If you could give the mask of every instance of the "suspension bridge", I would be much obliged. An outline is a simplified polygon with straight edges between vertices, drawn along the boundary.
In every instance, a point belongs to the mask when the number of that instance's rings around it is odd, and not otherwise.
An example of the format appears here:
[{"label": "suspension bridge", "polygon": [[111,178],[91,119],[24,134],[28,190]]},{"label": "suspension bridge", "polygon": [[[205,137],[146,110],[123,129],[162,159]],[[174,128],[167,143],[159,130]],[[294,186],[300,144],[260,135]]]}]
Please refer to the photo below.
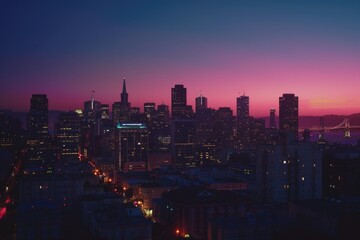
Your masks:
[{"label": "suspension bridge", "polygon": [[[340,123],[335,126],[329,127],[325,127],[323,118],[321,118],[320,121],[320,126],[318,127],[309,128],[307,129],[311,132],[319,132],[319,138],[323,138],[325,132],[340,131],[344,131],[344,137],[346,138],[350,138],[351,136],[351,131],[358,131],[360,130],[360,126],[351,125],[350,122],[349,118],[346,118]],[[298,131],[303,134],[304,130],[303,130]]]}]

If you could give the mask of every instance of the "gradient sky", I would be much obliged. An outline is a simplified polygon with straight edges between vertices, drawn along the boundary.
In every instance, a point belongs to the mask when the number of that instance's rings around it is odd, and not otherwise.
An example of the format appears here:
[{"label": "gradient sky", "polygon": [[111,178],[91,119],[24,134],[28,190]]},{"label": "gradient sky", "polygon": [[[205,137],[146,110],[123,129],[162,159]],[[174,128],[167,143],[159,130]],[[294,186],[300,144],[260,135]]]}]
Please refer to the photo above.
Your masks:
[{"label": "gradient sky", "polygon": [[236,97],[245,92],[250,98],[250,114],[256,116],[267,116],[270,108],[278,108],[278,97],[284,93],[294,93],[300,98],[300,115],[348,114],[360,111],[360,1],[334,0],[301,0],[271,1],[267,0],[229,1],[194,0],[162,1],[113,1],[85,1],[63,0],[27,1],[5,0],[0,3],[0,109],[9,108],[18,111],[28,111],[31,93],[48,93],[49,109],[70,110],[82,107],[84,101],[90,99],[91,91],[95,89],[95,99],[110,104],[120,99],[121,83],[123,77],[127,78],[127,88],[132,106],[142,107],[145,101],[170,104],[170,89],[176,84],[184,84],[188,91],[188,104],[194,104],[194,98],[201,93],[208,98],[208,106],[216,108],[223,106],[235,107]]}]

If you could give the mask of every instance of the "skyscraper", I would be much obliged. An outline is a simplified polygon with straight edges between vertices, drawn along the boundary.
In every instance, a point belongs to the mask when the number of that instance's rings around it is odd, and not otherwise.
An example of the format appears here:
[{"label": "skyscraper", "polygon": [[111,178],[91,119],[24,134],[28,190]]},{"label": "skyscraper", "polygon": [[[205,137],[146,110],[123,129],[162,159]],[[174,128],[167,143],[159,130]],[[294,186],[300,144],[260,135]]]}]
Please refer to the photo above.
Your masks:
[{"label": "skyscraper", "polygon": [[128,94],[126,90],[126,81],[124,77],[123,82],[123,86],[121,96],[121,102],[123,106],[127,106],[129,104],[128,99]]},{"label": "skyscraper", "polygon": [[250,141],[253,145],[258,144],[264,144],[266,139],[265,133],[266,135],[265,128],[265,120],[260,118],[249,117],[250,133]]},{"label": "skyscraper", "polygon": [[112,115],[113,123],[116,125],[119,121],[120,117],[120,113],[121,103],[119,100],[118,102],[114,102],[112,105]]},{"label": "skyscraper", "polygon": [[109,119],[109,104],[100,104],[99,109],[100,107],[100,115],[99,117],[104,120],[105,119]]},{"label": "skyscraper", "polygon": [[320,198],[322,197],[322,151],[318,144],[309,142],[295,143],[290,141],[283,143],[278,143],[259,148],[257,156],[257,164],[256,175],[258,187],[258,195],[260,200],[267,202],[286,202],[290,200],[302,200]]},{"label": "skyscraper", "polygon": [[155,103],[151,102],[147,102],[145,103],[144,104],[144,113],[148,115],[149,114],[151,115],[152,114],[156,111],[156,107]]},{"label": "skyscraper", "polygon": [[29,156],[29,160],[37,161],[41,161],[45,160],[45,153],[48,147],[48,100],[46,94],[33,94],[30,103],[30,110],[27,117],[27,129],[28,133],[27,144]]},{"label": "skyscraper", "polygon": [[234,146],[234,135],[233,131],[234,125],[234,120],[233,111],[228,107],[221,107],[217,110],[216,115],[215,135],[217,140],[217,143],[218,147],[223,148],[229,148]]},{"label": "skyscraper", "polygon": [[270,109],[270,127],[271,129],[275,129],[276,127],[276,110],[274,109]]},{"label": "skyscraper", "polygon": [[196,157],[195,146],[195,120],[178,120],[173,120],[171,123],[171,143],[172,157],[173,165],[178,168],[186,167],[187,168],[196,166],[196,160],[195,155]]},{"label": "skyscraper", "polygon": [[141,123],[118,123],[117,128],[119,133],[117,143],[117,149],[118,155],[115,164],[115,169],[127,172],[130,171],[143,171],[147,170],[148,164],[148,130],[145,124]]},{"label": "skyscraper", "polygon": [[60,158],[60,159],[65,160],[79,160],[80,146],[81,122],[81,120],[78,114],[74,112],[66,112],[68,113],[63,113],[59,115],[56,126],[56,136]]},{"label": "skyscraper", "polygon": [[186,87],[185,89],[183,85],[175,85],[175,87],[171,89],[171,107],[172,115],[171,113],[173,119],[181,119],[186,118],[187,106],[187,102]]},{"label": "skyscraper", "polygon": [[22,124],[20,120],[16,118],[6,114],[5,112],[0,111],[0,149],[17,150],[21,151],[25,143],[25,141],[23,141],[23,133]]},{"label": "skyscraper", "polygon": [[200,110],[205,109],[207,109],[207,98],[205,97],[201,94],[200,96],[195,99],[196,109],[195,107],[196,113]]},{"label": "skyscraper", "polygon": [[195,117],[196,129],[196,137],[195,137],[197,157],[200,165],[211,164],[216,163],[215,149],[216,151],[216,140],[214,132],[214,129],[216,117],[216,111],[213,109],[207,107],[207,98],[201,95],[195,99],[196,109]]},{"label": "skyscraper", "polygon": [[162,105],[158,105],[156,117],[153,122],[154,127],[155,149],[157,151],[169,151],[170,149],[170,123],[169,108],[167,105],[161,104]]},{"label": "skyscraper", "polygon": [[121,96],[120,95],[121,101],[119,102],[114,102],[113,107],[113,120],[115,124],[119,122],[125,122],[129,120],[130,114],[131,105],[129,101],[128,100],[128,94],[126,90],[126,82],[124,77],[123,82],[123,84]]},{"label": "skyscraper", "polygon": [[283,96],[279,98],[279,129],[281,134],[293,133],[294,139],[294,140],[298,141],[298,97],[293,94],[283,94]]},{"label": "skyscraper", "polygon": [[149,138],[149,152],[152,152],[155,148],[156,136],[155,138],[156,126],[156,120],[155,122],[156,116],[156,107],[155,103],[150,102],[146,102],[145,104],[144,102],[144,116],[145,114],[144,120],[146,120],[146,124],[148,128]]},{"label": "skyscraper", "polygon": [[[84,112],[85,120],[92,125],[94,125],[98,116],[100,111],[100,107],[101,103],[99,101],[95,101],[94,96],[92,93],[91,100],[89,101],[85,101],[84,104]],[[94,94],[94,91],[93,92]]]},{"label": "skyscraper", "polygon": [[239,148],[243,148],[245,145],[249,143],[250,139],[250,135],[249,104],[249,97],[244,95],[237,98],[237,138],[238,144],[237,144]]},{"label": "skyscraper", "polygon": [[192,118],[193,113],[191,105],[187,105],[187,101],[186,88],[182,85],[175,85],[175,87],[171,89],[171,98],[172,100],[171,105],[172,109],[171,134],[171,148],[173,165],[177,167],[195,167],[195,122]]}]

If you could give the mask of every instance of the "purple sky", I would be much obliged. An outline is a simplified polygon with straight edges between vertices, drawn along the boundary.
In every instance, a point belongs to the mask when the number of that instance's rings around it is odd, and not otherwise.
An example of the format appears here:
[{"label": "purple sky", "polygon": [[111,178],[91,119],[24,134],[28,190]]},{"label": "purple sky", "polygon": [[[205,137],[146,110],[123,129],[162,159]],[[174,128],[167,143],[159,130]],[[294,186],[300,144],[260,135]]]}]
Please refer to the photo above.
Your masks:
[{"label": "purple sky", "polygon": [[75,1],[23,1],[7,1],[0,7],[0,78],[1,82],[0,97],[0,109],[8,108],[19,111],[28,111],[31,93],[48,93],[49,109],[70,110],[83,107],[83,102],[90,98],[91,91],[95,89],[95,99],[110,104],[120,99],[122,77],[126,77],[129,99],[133,106],[142,107],[145,101],[170,104],[170,89],[176,84],[184,84],[188,91],[188,104],[194,104],[194,99],[201,93],[208,98],[208,106],[215,108],[224,106],[235,107],[236,97],[245,92],[250,98],[250,114],[256,116],[267,116],[270,108],[278,108],[278,98],[284,93],[295,93],[300,99],[300,115],[348,114],[360,111],[360,1],[309,0],[301,1],[201,1],[178,1]]}]

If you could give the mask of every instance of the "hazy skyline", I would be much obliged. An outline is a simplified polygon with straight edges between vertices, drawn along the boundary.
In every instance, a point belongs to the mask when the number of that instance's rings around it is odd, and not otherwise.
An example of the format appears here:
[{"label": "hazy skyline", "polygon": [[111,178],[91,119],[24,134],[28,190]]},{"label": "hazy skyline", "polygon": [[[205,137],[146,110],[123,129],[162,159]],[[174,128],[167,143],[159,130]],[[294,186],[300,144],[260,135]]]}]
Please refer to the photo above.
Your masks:
[{"label": "hazy skyline", "polygon": [[301,1],[202,1],[193,1],[34,1],[8,1],[2,4],[0,11],[0,78],[1,82],[0,107],[20,111],[28,111],[31,94],[42,93],[49,95],[49,109],[70,110],[83,107],[83,102],[90,99],[91,91],[95,89],[95,98],[103,103],[111,104],[120,99],[123,76],[127,78],[127,89],[132,106],[143,107],[144,102],[164,103],[170,105],[170,90],[176,84],[183,84],[187,89],[187,103],[194,105],[195,99],[201,93],[208,98],[208,106],[215,108],[228,106],[235,110],[236,98],[245,92],[250,98],[250,116],[268,116],[270,107],[278,110],[279,97],[284,93],[293,93],[299,96],[299,115],[347,114],[360,112],[360,1],[309,0]]}]

